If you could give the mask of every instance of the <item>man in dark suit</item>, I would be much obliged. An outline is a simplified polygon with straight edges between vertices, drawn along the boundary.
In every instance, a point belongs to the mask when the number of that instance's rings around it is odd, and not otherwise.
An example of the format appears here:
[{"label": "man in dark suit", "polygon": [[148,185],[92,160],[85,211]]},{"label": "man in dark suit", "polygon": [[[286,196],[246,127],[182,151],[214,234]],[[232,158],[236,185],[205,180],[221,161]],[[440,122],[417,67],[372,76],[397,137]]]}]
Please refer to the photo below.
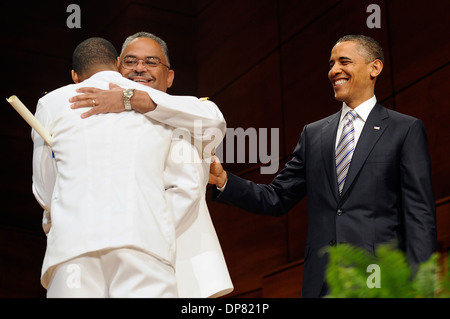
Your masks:
[{"label": "man in dark suit", "polygon": [[324,246],[345,243],[359,246],[373,252],[380,243],[396,242],[399,248],[405,251],[412,266],[427,260],[436,249],[436,230],[435,207],[431,179],[431,166],[425,129],[421,120],[387,109],[377,102],[374,93],[375,83],[383,67],[383,52],[379,44],[370,37],[357,35],[341,37],[331,51],[329,77],[337,100],[343,102],[342,109],[333,115],[305,126],[291,159],[269,185],[256,184],[224,171],[217,157],[211,168],[209,182],[216,185],[213,196],[216,200],[231,204],[253,213],[273,215],[281,215],[286,213],[306,195],[308,199],[308,231],[303,278],[302,297],[319,297],[327,294],[325,275],[327,256],[319,253]]}]

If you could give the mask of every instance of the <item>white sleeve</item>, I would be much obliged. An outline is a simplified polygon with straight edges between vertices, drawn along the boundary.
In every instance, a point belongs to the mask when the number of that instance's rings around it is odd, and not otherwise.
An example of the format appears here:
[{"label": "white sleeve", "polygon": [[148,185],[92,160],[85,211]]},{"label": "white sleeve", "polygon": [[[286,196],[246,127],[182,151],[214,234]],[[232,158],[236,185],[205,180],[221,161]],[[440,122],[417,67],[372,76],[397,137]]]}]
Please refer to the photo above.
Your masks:
[{"label": "white sleeve", "polygon": [[176,128],[187,129],[196,141],[201,141],[204,147],[207,145],[209,149],[214,150],[221,142],[225,136],[226,128],[226,122],[221,112],[215,103],[209,100],[203,100],[190,96],[175,96],[147,87],[138,89],[146,91],[157,106],[155,110],[145,113],[146,116],[165,124]]},{"label": "white sleeve", "polygon": [[[33,161],[32,190],[35,197],[38,202],[46,211],[51,212],[51,200],[57,174],[56,165],[51,148],[47,145],[41,136],[34,130],[32,130],[31,135],[33,142]],[[36,109],[35,117],[44,127],[48,129],[47,120],[47,115],[41,102],[39,102]]]},{"label": "white sleeve", "polygon": [[202,163],[197,151],[189,142],[184,139],[172,141],[171,147],[166,164],[164,175],[165,186],[166,190],[166,201],[169,209],[173,215],[177,237],[181,235],[184,231],[190,227],[197,217],[201,201],[203,188],[203,178]]}]

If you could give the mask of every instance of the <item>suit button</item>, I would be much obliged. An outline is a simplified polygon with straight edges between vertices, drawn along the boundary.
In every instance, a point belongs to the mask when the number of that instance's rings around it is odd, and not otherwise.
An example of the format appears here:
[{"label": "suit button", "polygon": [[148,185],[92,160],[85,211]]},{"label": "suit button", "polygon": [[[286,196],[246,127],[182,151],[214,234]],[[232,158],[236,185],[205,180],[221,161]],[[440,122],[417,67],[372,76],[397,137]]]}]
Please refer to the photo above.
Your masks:
[{"label": "suit button", "polygon": [[338,209],[336,214],[339,216],[341,216],[343,213],[343,211],[339,209]]}]

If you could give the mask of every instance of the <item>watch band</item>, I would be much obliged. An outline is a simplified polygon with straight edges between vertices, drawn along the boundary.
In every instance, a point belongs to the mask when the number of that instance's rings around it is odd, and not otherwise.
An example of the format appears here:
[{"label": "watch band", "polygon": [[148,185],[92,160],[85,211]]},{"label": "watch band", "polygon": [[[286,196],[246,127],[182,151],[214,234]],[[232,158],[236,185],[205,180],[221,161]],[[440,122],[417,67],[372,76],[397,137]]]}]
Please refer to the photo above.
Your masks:
[{"label": "watch band", "polygon": [[124,103],[125,110],[127,111],[131,111],[132,109],[131,103],[131,99],[134,94],[134,89],[128,89],[124,90],[122,95]]}]

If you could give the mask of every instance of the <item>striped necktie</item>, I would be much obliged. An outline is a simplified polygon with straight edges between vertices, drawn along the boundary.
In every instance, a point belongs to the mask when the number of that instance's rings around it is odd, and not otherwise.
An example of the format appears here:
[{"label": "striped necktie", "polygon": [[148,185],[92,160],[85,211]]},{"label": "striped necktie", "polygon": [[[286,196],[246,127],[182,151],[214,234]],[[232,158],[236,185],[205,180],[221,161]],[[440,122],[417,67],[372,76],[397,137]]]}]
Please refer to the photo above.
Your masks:
[{"label": "striped necktie", "polygon": [[340,140],[336,149],[336,166],[338,185],[339,191],[339,195],[341,195],[347,175],[355,147],[354,132],[354,128],[353,121],[356,117],[356,111],[351,110],[346,114],[345,121]]}]

